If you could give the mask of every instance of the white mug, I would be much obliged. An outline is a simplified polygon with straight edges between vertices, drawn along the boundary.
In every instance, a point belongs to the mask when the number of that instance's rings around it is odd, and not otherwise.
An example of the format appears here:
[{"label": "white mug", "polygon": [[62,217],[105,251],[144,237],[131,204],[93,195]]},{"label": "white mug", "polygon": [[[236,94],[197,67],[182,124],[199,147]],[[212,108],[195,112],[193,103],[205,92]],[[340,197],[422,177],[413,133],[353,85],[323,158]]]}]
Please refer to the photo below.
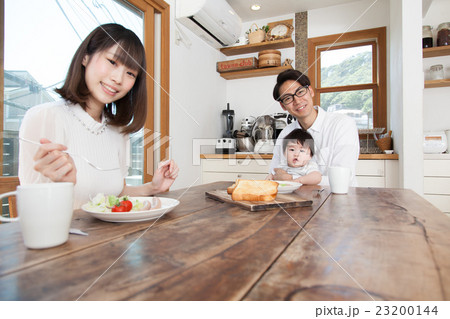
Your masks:
[{"label": "white mug", "polygon": [[347,194],[348,192],[349,187],[351,178],[351,169],[347,167],[329,167],[328,170],[328,175],[331,191],[332,193],[337,194]]},{"label": "white mug", "polygon": [[240,36],[242,37],[239,37],[236,43],[239,45],[243,45],[248,43],[248,39],[244,36]]},{"label": "white mug", "polygon": [[39,249],[53,247],[64,243],[68,240],[69,234],[69,230],[73,213],[73,183],[47,183],[43,184],[31,184],[18,186],[16,191],[5,193],[0,195],[0,199],[6,197],[15,195],[17,199],[17,209],[19,218],[8,218],[0,216],[0,220],[4,222],[19,221],[25,246],[32,249]]}]

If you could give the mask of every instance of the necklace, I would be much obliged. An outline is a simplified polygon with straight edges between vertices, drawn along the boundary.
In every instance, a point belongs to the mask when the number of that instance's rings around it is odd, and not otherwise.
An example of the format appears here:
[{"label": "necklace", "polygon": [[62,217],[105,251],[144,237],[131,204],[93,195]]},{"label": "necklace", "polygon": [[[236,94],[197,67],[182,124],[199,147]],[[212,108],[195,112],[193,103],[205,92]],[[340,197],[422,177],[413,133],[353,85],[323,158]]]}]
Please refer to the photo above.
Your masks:
[{"label": "necklace", "polygon": [[[99,135],[103,133],[106,129],[108,123],[106,118],[103,114],[102,118],[103,118],[101,125],[97,125],[97,122],[92,125],[88,126],[83,119],[78,116],[67,103],[65,105],[74,118],[78,120],[78,121],[86,130],[95,135]],[[87,114],[88,113],[83,110],[89,118],[90,120],[95,121]]]}]

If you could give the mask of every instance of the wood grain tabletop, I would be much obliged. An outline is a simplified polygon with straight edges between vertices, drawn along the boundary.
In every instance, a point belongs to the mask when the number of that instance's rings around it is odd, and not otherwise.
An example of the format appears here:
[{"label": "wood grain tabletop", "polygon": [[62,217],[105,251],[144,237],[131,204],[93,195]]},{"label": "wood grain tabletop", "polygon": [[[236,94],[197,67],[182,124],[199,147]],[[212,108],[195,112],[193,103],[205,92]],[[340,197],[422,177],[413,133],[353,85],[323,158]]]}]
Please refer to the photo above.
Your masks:
[{"label": "wood grain tabletop", "polygon": [[0,224],[0,300],[450,300],[450,219],[411,190],[374,188],[352,188],[348,195],[335,195],[317,186],[303,186],[293,194],[311,201],[313,206],[275,209],[252,212],[231,204],[207,198],[204,192],[225,189],[233,183],[218,182],[165,193],[161,197],[177,198],[181,204],[160,219],[133,223],[115,223],[100,221],[81,211],[75,211],[72,226],[88,232],[88,236],[70,235],[68,242],[60,246],[42,250],[31,250],[24,247],[18,224]]}]

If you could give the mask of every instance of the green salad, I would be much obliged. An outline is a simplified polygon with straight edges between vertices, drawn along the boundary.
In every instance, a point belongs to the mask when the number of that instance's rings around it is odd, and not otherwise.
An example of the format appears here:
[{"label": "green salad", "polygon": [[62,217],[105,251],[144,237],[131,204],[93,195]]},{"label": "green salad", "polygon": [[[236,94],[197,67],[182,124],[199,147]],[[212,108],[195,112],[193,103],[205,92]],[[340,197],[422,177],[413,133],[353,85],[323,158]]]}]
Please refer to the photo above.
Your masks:
[{"label": "green salad", "polygon": [[139,211],[144,209],[149,204],[148,201],[140,201],[136,199],[133,199],[127,196],[118,197],[113,195],[106,195],[102,193],[98,193],[96,196],[89,201],[85,207],[87,210],[95,212],[111,212],[111,210],[114,206],[118,206],[122,201],[131,201],[132,205],[131,211]]}]

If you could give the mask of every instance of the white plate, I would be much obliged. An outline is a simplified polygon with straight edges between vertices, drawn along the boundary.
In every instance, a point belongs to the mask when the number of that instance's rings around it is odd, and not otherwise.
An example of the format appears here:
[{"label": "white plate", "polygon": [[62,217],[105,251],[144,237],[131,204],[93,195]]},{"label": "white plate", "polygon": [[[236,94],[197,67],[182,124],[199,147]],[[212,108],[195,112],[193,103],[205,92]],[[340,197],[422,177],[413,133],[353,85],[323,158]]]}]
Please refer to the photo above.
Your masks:
[{"label": "white plate", "polygon": [[278,193],[283,194],[290,193],[294,191],[299,188],[302,184],[300,183],[288,181],[274,181],[278,183],[279,183],[278,189]]},{"label": "white plate", "polygon": [[[149,220],[158,218],[166,213],[170,212],[174,208],[181,203],[175,199],[158,197],[161,201],[161,208],[151,210],[141,211],[133,211],[120,213],[114,212],[98,212],[90,211],[87,207],[88,203],[84,204],[81,208],[86,212],[94,217],[104,221],[113,222],[137,222]],[[149,200],[153,197],[130,197],[142,201]]]}]

